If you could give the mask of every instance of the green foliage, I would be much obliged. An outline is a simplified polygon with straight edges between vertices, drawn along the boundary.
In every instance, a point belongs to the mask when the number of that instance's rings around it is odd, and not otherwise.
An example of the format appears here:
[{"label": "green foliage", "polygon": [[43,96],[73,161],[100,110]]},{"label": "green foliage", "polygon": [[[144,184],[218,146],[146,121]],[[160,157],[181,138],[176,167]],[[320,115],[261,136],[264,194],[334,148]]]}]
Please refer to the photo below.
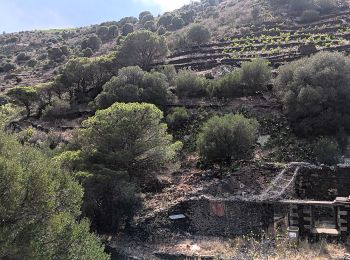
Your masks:
[{"label": "green foliage", "polygon": [[82,51],[84,57],[92,57],[93,55],[94,54],[92,49],[91,48],[87,48]]},{"label": "green foliage", "polygon": [[157,34],[160,35],[160,36],[165,34],[166,32],[166,28],[165,27],[161,25],[162,26],[159,26],[157,30]]},{"label": "green foliage", "polygon": [[103,86],[103,91],[95,98],[95,104],[100,108],[106,108],[116,102],[144,102],[153,103],[159,105],[163,105],[167,103],[168,97],[168,87],[167,78],[164,74],[157,72],[144,72],[140,67],[134,66],[136,67],[126,67],[118,71],[118,77],[114,77]]},{"label": "green foliage", "polygon": [[64,55],[63,51],[59,48],[57,47],[53,47],[55,48],[50,48],[48,51],[48,58],[53,61],[60,62],[64,60]]},{"label": "green foliage", "polygon": [[8,62],[6,63],[4,63],[0,64],[0,73],[4,72],[6,73],[11,71],[15,69],[16,69],[16,65],[12,63]]},{"label": "green foliage", "polygon": [[212,84],[211,95],[212,96],[221,98],[225,98],[240,97],[244,95],[244,89],[241,82],[241,71],[239,70],[234,70],[234,71],[223,76],[214,83]]},{"label": "green foliage", "polygon": [[278,76],[275,83],[276,94],[283,103],[284,109],[288,116],[290,122],[298,134],[306,135],[315,134],[330,134],[335,133],[339,128],[350,129],[349,105],[350,99],[350,76],[348,72],[350,69],[350,59],[339,53],[331,53],[323,52],[315,55],[310,58],[305,58],[291,63],[280,68]]},{"label": "green foliage", "polygon": [[18,63],[22,62],[27,61],[31,58],[30,56],[23,52],[19,53],[16,57],[16,62]]},{"label": "green foliage", "polygon": [[320,13],[318,11],[314,10],[305,10],[304,12],[303,10],[302,16],[301,14],[300,20],[305,23],[315,22],[315,21],[319,20],[320,17]]},{"label": "green foliage", "polygon": [[258,128],[258,122],[254,119],[248,119],[239,114],[234,115],[232,114],[228,114],[221,117],[215,116],[207,121],[202,128],[197,140],[197,147],[201,158],[207,162],[213,163],[218,162],[224,162],[229,163],[233,160],[246,159],[251,148],[255,144]]},{"label": "green foliage", "polygon": [[188,70],[183,70],[178,73],[178,75],[176,81],[176,92],[179,97],[204,97],[208,95],[207,84],[208,83],[206,79],[202,76],[198,76],[195,72]]},{"label": "green foliage", "polygon": [[[146,23],[145,21],[144,28],[144,29],[155,32],[157,29],[154,21],[147,21]],[[158,35],[160,35],[159,33]]]},{"label": "green foliage", "polygon": [[170,114],[167,115],[166,120],[170,128],[176,130],[184,126],[188,121],[190,117],[190,116],[186,108],[182,107],[177,107],[172,110]]},{"label": "green foliage", "polygon": [[325,14],[329,13],[334,10],[337,9],[337,5],[336,1],[332,0],[315,0],[315,4],[318,8],[320,12]]},{"label": "green foliage", "polygon": [[123,25],[122,30],[122,34],[123,36],[127,36],[129,34],[134,32],[134,25],[129,23],[125,23],[127,24]]},{"label": "green foliage", "polygon": [[205,27],[201,25],[197,24],[194,24],[189,30],[187,34],[187,38],[192,42],[199,45],[200,44],[207,43],[210,39],[210,34],[209,30]]},{"label": "green foliage", "polygon": [[94,52],[95,51],[99,50],[102,44],[102,42],[100,38],[98,36],[94,35],[92,36],[91,36],[87,39],[83,40],[83,42],[81,44],[81,49],[83,50],[87,48],[91,48]]},{"label": "green foliage", "polygon": [[150,21],[154,22],[154,18],[152,14],[146,14],[148,15],[144,15],[141,20],[140,19],[141,24],[145,25],[147,22],[152,22]]},{"label": "green foliage", "polygon": [[4,133],[0,133],[0,188],[2,192],[0,199],[0,216],[2,223],[0,230],[0,258],[5,259],[57,259],[57,256],[67,259],[109,259],[103,251],[101,244],[95,236],[89,233],[89,224],[84,219],[79,223],[74,220],[80,213],[81,199],[83,194],[82,189],[67,172],[63,171],[58,165],[35,149],[21,145]]},{"label": "green foliage", "polygon": [[318,162],[326,164],[331,165],[339,163],[340,158],[340,154],[341,154],[339,146],[336,140],[331,138],[323,137],[321,137],[314,146],[314,153],[316,157]]},{"label": "green foliage", "polygon": [[138,188],[133,182],[136,178],[140,178],[144,184],[145,179],[153,179],[153,171],[158,170],[173,159],[177,151],[181,147],[181,143],[172,143],[172,136],[168,134],[166,124],[162,123],[163,117],[162,112],[153,105],[149,104],[132,103],[128,104],[122,103],[116,103],[107,109],[97,111],[95,115],[83,122],[83,129],[79,130],[75,141],[78,151],[68,151],[55,158],[73,171],[79,171],[76,175],[84,185],[86,191],[83,208],[84,215],[89,216],[92,221],[94,227],[103,232],[115,232],[122,227],[128,228],[136,209],[140,206],[140,200],[137,194]]},{"label": "green foliage", "polygon": [[160,26],[164,26],[164,28],[169,29],[171,28],[172,18],[173,20],[173,15],[170,13],[166,13],[162,15],[158,20],[158,25]]},{"label": "green foliage", "polygon": [[171,27],[173,30],[177,30],[182,28],[185,24],[183,19],[182,18],[178,16],[174,16],[172,19],[171,23]]},{"label": "green foliage", "polygon": [[162,166],[174,157],[176,150],[172,141],[172,137],[166,133],[167,128],[166,125],[161,123],[163,116],[161,111],[153,105],[149,104],[129,103],[116,103],[105,110],[97,111],[95,116],[83,122],[84,129],[80,130],[79,133],[83,154],[88,157],[90,161],[103,164],[112,169],[126,170],[131,175],[147,173]]},{"label": "green foliage", "polygon": [[149,11],[144,11],[140,13],[139,16],[139,20],[142,24],[142,22],[141,22],[144,17],[147,16],[152,16],[153,17],[151,12]]},{"label": "green foliage", "polygon": [[57,98],[53,99],[50,105],[46,106],[47,107],[43,110],[43,114],[42,115],[45,120],[54,120],[59,118],[65,115],[70,111],[71,107],[70,102],[60,99]]},{"label": "green foliage", "polygon": [[241,79],[242,83],[244,86],[244,90],[247,94],[251,94],[257,92],[255,91],[265,90],[266,86],[269,82],[271,78],[271,71],[266,61],[261,59],[257,59],[250,62],[246,62],[242,64],[241,71]]},{"label": "green foliage", "polygon": [[25,86],[27,87],[16,87],[9,90],[7,94],[13,101],[15,103],[21,106],[24,106],[27,112],[27,117],[29,117],[31,113],[31,107],[34,102],[37,101],[37,97],[38,98],[36,89],[33,87]]},{"label": "green foliage", "polygon": [[118,36],[118,27],[115,25],[111,25],[113,26],[99,26],[96,32],[98,36],[101,40],[105,42],[110,40]]},{"label": "green foliage", "polygon": [[98,93],[101,89],[104,84],[110,79],[113,74],[114,67],[115,67],[113,58],[106,56],[102,56],[93,59],[85,58],[78,58],[69,60],[67,64],[61,69],[59,75],[55,79],[52,89],[57,94],[60,99],[66,94],[68,94],[70,100],[74,98],[79,99],[89,98],[88,97],[87,93]]},{"label": "green foliage", "polygon": [[122,45],[117,55],[117,59],[119,64],[123,67],[129,66],[133,66],[137,65],[146,70],[148,70],[153,63],[157,61],[162,61],[166,57],[168,53],[168,49],[164,38],[152,32],[144,30],[140,30],[135,32],[128,35]]}]

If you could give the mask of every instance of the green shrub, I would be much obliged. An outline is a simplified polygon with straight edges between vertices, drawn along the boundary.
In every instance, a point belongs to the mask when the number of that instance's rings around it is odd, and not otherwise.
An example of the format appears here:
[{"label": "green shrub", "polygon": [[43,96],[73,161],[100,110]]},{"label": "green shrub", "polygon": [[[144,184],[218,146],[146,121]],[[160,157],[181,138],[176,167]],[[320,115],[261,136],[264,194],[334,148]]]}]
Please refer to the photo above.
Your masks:
[{"label": "green shrub", "polygon": [[189,30],[187,34],[187,38],[192,42],[196,44],[200,44],[207,43],[210,39],[210,34],[209,30],[205,27],[201,25],[197,24],[194,24]]},{"label": "green shrub", "polygon": [[240,70],[234,70],[234,71],[230,73],[223,76],[214,83],[211,92],[211,96],[221,98],[226,98],[239,97],[243,96],[243,87],[241,81],[241,74]]},{"label": "green shrub", "polygon": [[161,26],[158,27],[157,32],[158,35],[164,35],[166,32],[166,28],[165,27],[161,25]]},{"label": "green shrub", "polygon": [[93,55],[94,54],[92,49],[91,48],[87,48],[82,51],[83,57],[92,57]]},{"label": "green shrub", "polygon": [[87,39],[86,39],[82,42],[81,47],[83,50],[89,48],[90,48],[94,51],[96,51],[101,47],[102,43],[101,39],[98,36],[94,35],[92,36],[91,36]]},{"label": "green shrub", "polygon": [[339,129],[343,128],[346,130],[350,130],[350,73],[350,59],[342,54],[336,53],[320,52],[309,58],[305,58],[280,67],[278,76],[275,82],[275,90],[278,97],[283,103],[284,109],[292,126],[298,134],[305,135],[315,134],[316,135],[324,135],[333,134]]},{"label": "green shrub", "polygon": [[204,97],[208,95],[207,84],[207,80],[202,76],[198,76],[195,72],[188,70],[183,70],[178,73],[178,75],[176,81],[176,92],[178,96],[182,98],[185,97],[193,98],[198,97]]},{"label": "green shrub", "polygon": [[302,16],[301,14],[300,20],[305,23],[308,23],[318,21],[320,18],[320,13],[318,11],[314,10],[305,10],[304,12],[303,10]]},{"label": "green shrub", "polygon": [[197,140],[197,146],[199,154],[204,161],[212,163],[221,162],[229,163],[234,160],[245,159],[249,155],[249,151],[256,141],[258,129],[258,122],[254,119],[249,119],[239,114],[228,114],[221,117],[215,116],[208,120],[204,125],[201,130]]},{"label": "green shrub", "polygon": [[12,63],[8,63],[10,62],[2,64],[0,66],[0,73],[3,72],[5,72],[6,73],[16,69],[16,65]]},{"label": "green shrub", "polygon": [[36,59],[31,59],[26,63],[27,65],[28,66],[32,68],[34,68],[37,64],[38,63]]},{"label": "green shrub", "polygon": [[265,90],[267,85],[271,79],[271,71],[266,61],[261,59],[257,59],[250,62],[246,62],[242,64],[241,71],[241,81],[244,86],[244,90],[245,94],[252,94],[256,92],[256,91],[260,91]]},{"label": "green shrub", "polygon": [[53,61],[58,62],[60,62],[64,60],[65,58],[64,54],[60,48],[56,47],[52,48],[51,47],[48,51],[48,58]]},{"label": "green shrub", "polygon": [[16,62],[18,62],[18,63],[30,60],[31,57],[25,53],[23,52],[21,53],[19,53],[16,57]]},{"label": "green shrub", "polygon": [[141,68],[137,67],[126,67],[120,70],[117,77],[114,77],[103,86],[103,91],[95,98],[95,104],[100,108],[106,108],[116,102],[147,102],[159,105],[163,105],[166,104],[168,97],[168,85],[166,76],[164,74],[157,72],[144,72]]},{"label": "green shrub", "polygon": [[318,162],[326,164],[331,165],[339,163],[340,159],[340,149],[338,144],[336,140],[332,138],[322,137],[321,137],[314,146],[314,153],[316,157]]},{"label": "green shrub", "polygon": [[134,66],[139,66],[143,69],[148,70],[150,69],[153,63],[163,61],[168,54],[168,50],[165,38],[154,33],[146,30],[139,30],[128,35],[125,39],[117,54],[117,61],[121,67]]},{"label": "green shrub", "polygon": [[125,36],[126,36],[131,33],[134,32],[134,25],[129,23],[126,23],[122,28],[122,35]]},{"label": "green shrub", "polygon": [[52,104],[47,106],[43,111],[42,117],[47,120],[53,120],[59,118],[60,118],[65,115],[71,110],[71,106],[69,102],[65,100],[62,100],[57,98],[52,100]]},{"label": "green shrub", "polygon": [[170,128],[176,130],[182,127],[189,121],[190,117],[190,116],[186,108],[182,107],[177,107],[172,110],[170,114],[167,115],[166,120]]},{"label": "green shrub", "polygon": [[315,0],[315,3],[321,13],[325,14],[329,13],[334,10],[337,9],[337,5],[336,1],[332,0]]},{"label": "green shrub", "polygon": [[171,27],[173,30],[177,30],[182,28],[184,25],[185,24],[182,18],[177,16],[175,16],[172,18],[172,22]]}]

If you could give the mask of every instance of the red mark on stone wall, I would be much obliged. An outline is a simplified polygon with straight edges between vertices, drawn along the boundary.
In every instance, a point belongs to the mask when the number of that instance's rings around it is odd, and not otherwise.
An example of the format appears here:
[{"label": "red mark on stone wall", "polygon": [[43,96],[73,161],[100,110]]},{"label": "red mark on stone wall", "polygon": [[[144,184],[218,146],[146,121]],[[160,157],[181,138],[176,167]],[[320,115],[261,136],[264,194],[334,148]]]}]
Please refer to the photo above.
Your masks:
[{"label": "red mark on stone wall", "polygon": [[222,202],[210,201],[210,208],[212,213],[217,216],[221,217],[225,215],[225,206],[224,202]]}]

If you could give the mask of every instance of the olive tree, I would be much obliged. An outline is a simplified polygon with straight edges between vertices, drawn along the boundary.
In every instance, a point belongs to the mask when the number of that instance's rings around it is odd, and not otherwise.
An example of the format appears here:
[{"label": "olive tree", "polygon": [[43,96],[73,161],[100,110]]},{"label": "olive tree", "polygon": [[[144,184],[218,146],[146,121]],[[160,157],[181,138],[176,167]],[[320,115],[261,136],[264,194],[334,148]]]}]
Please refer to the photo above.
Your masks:
[{"label": "olive tree", "polygon": [[205,27],[201,25],[197,24],[196,24],[192,26],[187,33],[187,38],[192,42],[196,44],[202,44],[208,42],[210,39],[210,34],[209,30]]},{"label": "olive tree", "polygon": [[282,103],[285,111],[291,124],[298,134],[305,135],[334,134],[339,128],[350,129],[350,76],[348,72],[350,69],[350,59],[342,54],[336,53],[321,52],[309,58],[304,58],[281,67],[279,70],[279,74],[275,82],[275,90],[278,97]]},{"label": "olive tree", "polygon": [[169,85],[167,77],[163,73],[155,72],[145,72],[139,67],[133,66],[131,67],[125,67],[118,72],[118,76],[113,78],[103,86],[103,91],[96,97],[95,102],[98,108],[106,108],[116,102],[146,102],[161,105],[166,104],[169,95],[168,90]]},{"label": "olive tree", "polygon": [[158,35],[152,32],[145,30],[142,30],[129,34],[126,38],[117,54],[117,59],[120,65],[124,67],[129,66],[133,66],[137,65],[146,70],[148,70],[153,63],[157,61],[161,61],[168,55],[168,50],[166,42],[164,37]]}]

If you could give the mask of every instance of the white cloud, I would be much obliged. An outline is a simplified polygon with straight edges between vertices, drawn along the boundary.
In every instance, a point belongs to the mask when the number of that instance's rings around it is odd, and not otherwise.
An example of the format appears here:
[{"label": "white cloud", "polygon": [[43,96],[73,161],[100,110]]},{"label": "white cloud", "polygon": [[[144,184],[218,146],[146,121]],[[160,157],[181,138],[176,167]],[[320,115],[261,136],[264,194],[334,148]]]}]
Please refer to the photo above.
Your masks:
[{"label": "white cloud", "polygon": [[137,0],[135,1],[141,2],[146,5],[154,5],[159,6],[162,11],[171,11],[179,8],[182,7],[182,6],[190,3],[195,1],[197,0]]}]

